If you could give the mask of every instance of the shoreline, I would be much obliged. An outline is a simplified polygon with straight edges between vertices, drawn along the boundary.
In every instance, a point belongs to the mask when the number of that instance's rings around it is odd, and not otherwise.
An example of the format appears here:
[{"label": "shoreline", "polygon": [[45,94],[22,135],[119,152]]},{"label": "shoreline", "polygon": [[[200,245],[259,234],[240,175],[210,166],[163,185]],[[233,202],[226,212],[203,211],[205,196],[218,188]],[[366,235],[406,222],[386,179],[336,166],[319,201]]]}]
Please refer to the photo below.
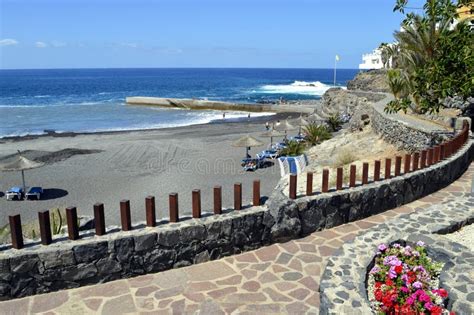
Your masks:
[{"label": "shoreline", "polygon": [[211,125],[228,124],[240,124],[246,122],[254,123],[263,122],[263,123],[286,119],[290,117],[297,118],[292,116],[300,114],[297,112],[286,112],[282,113],[273,113],[267,116],[260,116],[248,118],[244,117],[240,118],[235,118],[227,120],[222,119],[218,119],[205,123],[192,124],[172,127],[163,127],[142,129],[120,130],[99,131],[83,132],[76,132],[72,131],[62,132],[56,132],[53,130],[45,130],[43,134],[28,134],[24,135],[0,137],[0,144],[12,142],[19,142],[33,140],[50,137],[53,138],[63,138],[92,135],[105,135],[124,134],[145,132],[149,131],[150,132],[164,130],[169,130],[169,131],[182,129],[191,127]]}]

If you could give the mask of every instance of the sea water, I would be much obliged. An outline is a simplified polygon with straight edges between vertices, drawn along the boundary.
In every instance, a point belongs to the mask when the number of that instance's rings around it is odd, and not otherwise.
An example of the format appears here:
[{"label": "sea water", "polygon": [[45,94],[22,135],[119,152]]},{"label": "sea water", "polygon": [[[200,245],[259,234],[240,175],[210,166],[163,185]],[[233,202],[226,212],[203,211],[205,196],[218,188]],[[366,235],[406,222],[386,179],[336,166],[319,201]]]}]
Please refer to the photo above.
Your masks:
[{"label": "sea water", "polygon": [[[298,100],[319,99],[333,84],[333,69],[52,69],[48,70],[0,70],[0,137],[45,133],[45,129],[59,132],[89,132],[164,128],[206,123],[222,119],[222,112],[213,110],[197,111],[126,105],[125,98],[129,96],[144,96],[205,99],[243,103],[272,102],[282,98],[289,101]],[[352,79],[357,70],[338,70],[336,86],[345,86],[348,80]],[[227,112],[225,120],[234,120],[247,117],[248,113],[238,112]],[[252,118],[259,115],[270,115],[270,113],[251,113]]]}]

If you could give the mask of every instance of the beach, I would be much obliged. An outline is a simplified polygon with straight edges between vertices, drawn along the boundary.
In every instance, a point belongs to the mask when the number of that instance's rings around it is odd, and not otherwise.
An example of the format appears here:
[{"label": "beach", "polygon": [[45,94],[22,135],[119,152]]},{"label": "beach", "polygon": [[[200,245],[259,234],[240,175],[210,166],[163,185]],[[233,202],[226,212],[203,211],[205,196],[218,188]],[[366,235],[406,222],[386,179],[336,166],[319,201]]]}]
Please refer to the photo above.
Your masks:
[{"label": "beach", "polygon": [[[123,199],[129,199],[131,204],[132,222],[145,221],[145,199],[149,194],[156,197],[157,221],[168,217],[168,194],[174,192],[179,193],[179,210],[181,215],[189,215],[191,211],[191,191],[200,188],[203,212],[212,211],[213,188],[216,184],[222,186],[223,207],[233,207],[233,184],[241,181],[243,189],[243,204],[249,204],[252,199],[252,181],[260,179],[262,196],[268,196],[280,178],[280,170],[278,164],[252,172],[244,172],[239,164],[245,153],[245,148],[232,147],[231,143],[243,135],[250,134],[268,145],[270,138],[259,137],[265,130],[265,122],[285,118],[284,113],[269,117],[261,117],[235,122],[226,122],[153,130],[82,134],[69,134],[61,136],[41,136],[3,140],[0,146],[0,158],[16,153],[16,150],[30,150],[24,156],[45,162],[43,167],[25,171],[26,182],[27,186],[42,186],[46,193],[42,201],[7,201],[4,195],[0,198],[0,227],[8,224],[8,215],[21,214],[22,223],[26,223],[37,219],[37,211],[73,206],[77,207],[79,216],[93,216],[93,203],[104,202],[106,225],[120,225],[119,202]],[[12,186],[21,186],[21,172],[1,172],[0,192],[4,192]],[[266,147],[252,148],[250,152],[253,156]]]}]

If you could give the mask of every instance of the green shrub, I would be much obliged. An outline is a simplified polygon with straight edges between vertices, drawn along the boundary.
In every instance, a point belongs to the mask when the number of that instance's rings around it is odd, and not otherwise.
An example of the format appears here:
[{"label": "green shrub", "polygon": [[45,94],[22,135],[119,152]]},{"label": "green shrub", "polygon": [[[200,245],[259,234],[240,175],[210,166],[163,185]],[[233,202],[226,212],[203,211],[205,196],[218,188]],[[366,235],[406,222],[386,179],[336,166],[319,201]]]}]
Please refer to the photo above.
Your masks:
[{"label": "green shrub", "polygon": [[326,126],[320,125],[318,125],[313,123],[309,125],[308,125],[304,128],[304,132],[306,137],[306,140],[309,144],[314,145],[320,144],[322,142],[331,138],[331,134]]},{"label": "green shrub", "polygon": [[281,155],[284,156],[297,156],[302,155],[305,149],[305,145],[302,143],[295,141],[289,141],[286,148],[285,148],[281,151]]}]

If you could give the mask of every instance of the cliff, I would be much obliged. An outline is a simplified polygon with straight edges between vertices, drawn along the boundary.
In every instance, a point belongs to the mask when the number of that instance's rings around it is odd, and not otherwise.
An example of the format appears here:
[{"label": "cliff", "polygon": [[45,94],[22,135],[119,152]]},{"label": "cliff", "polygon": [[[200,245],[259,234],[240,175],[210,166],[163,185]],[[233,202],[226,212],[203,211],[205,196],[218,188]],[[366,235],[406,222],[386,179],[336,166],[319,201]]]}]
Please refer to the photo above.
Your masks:
[{"label": "cliff", "polygon": [[349,81],[347,85],[348,90],[356,90],[376,92],[390,92],[390,91],[386,77],[387,70],[383,69],[378,70],[372,70],[365,72],[361,72],[356,75],[354,79]]}]

